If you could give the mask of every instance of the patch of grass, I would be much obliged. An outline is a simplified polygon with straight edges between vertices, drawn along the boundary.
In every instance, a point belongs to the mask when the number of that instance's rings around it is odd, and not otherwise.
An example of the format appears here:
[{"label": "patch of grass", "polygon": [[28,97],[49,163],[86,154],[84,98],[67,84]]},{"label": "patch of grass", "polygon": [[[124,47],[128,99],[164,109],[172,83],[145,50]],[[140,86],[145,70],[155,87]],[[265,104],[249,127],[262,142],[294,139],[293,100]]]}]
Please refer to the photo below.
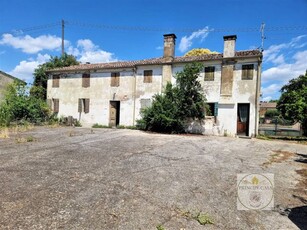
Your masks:
[{"label": "patch of grass", "polygon": [[123,125],[119,125],[115,128],[121,129],[125,129],[127,127]]},{"label": "patch of grass", "polygon": [[110,128],[110,126],[98,124],[99,123],[95,123],[92,127],[93,128]]},{"label": "patch of grass", "polygon": [[31,142],[35,141],[35,138],[34,137],[30,135],[31,136],[23,137],[17,137],[16,139],[16,143],[22,143]]},{"label": "patch of grass", "polygon": [[5,127],[6,128],[1,128],[0,131],[0,138],[5,138],[3,139],[9,138],[9,129]]},{"label": "patch of grass", "polygon": [[206,213],[200,213],[202,212],[198,213],[196,217],[193,218],[198,221],[201,225],[212,224],[214,224],[213,218],[211,217]]},{"label": "patch of grass", "polygon": [[82,126],[81,122],[77,120],[75,123],[75,127],[82,127]]},{"label": "patch of grass", "polygon": [[164,225],[159,224],[161,225],[157,225],[156,228],[158,230],[167,230],[162,226]]},{"label": "patch of grass", "polygon": [[197,221],[198,221],[199,224],[203,225],[210,224],[214,224],[214,221],[212,217],[207,213],[199,212],[200,211],[195,211],[189,212],[191,211],[185,211],[178,208],[175,211],[181,216],[182,216],[189,219],[193,219]]}]

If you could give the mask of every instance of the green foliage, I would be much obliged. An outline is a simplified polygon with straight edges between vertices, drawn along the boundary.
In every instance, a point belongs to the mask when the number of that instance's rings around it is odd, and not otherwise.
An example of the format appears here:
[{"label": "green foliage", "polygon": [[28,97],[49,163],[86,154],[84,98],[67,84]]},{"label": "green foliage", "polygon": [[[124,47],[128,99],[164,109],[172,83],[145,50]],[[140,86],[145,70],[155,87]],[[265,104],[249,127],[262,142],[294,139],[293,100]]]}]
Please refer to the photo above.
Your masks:
[{"label": "green foliage", "polygon": [[200,212],[195,218],[201,225],[212,224],[214,224],[214,222],[212,218],[213,217],[211,217],[207,214],[206,213],[202,213]]},{"label": "green foliage", "polygon": [[280,112],[276,109],[268,109],[265,113],[265,117],[268,118],[272,118],[276,117],[280,115]]},{"label": "green foliage", "polygon": [[38,89],[31,89],[31,94],[35,95],[43,99],[46,99],[46,93],[48,76],[46,72],[46,71],[54,68],[65,67],[73,65],[78,65],[79,63],[73,55],[69,55],[65,53],[63,56],[59,57],[55,56],[56,57],[51,57],[49,61],[45,63],[38,66],[34,71],[34,80],[33,85],[37,87],[41,87]]},{"label": "green foliage", "polygon": [[82,126],[81,122],[77,120],[75,123],[75,127],[82,127]]},{"label": "green foliage", "polygon": [[137,127],[140,129],[166,133],[183,133],[185,122],[189,119],[195,119],[202,120],[205,115],[205,99],[200,82],[197,80],[200,72],[203,68],[202,64],[198,63],[194,63],[190,64],[187,64],[181,72],[177,73],[176,78],[176,85],[174,86],[168,82],[163,94],[156,94],[153,98],[152,106],[141,111],[142,119],[137,121]]},{"label": "green foliage", "polygon": [[156,229],[159,230],[164,230],[166,229],[162,226],[164,225],[158,224],[160,225],[156,226]]},{"label": "green foliage", "polygon": [[288,84],[284,85],[281,89],[281,95],[280,99],[277,104],[277,108],[285,119],[295,122],[301,122],[303,130],[303,135],[307,137],[307,70],[305,75],[301,75],[297,78],[290,80]]},{"label": "green foliage", "polygon": [[5,93],[5,97],[3,101],[0,106],[0,126],[8,126],[12,122],[22,123],[23,122],[40,123],[46,121],[49,115],[50,111],[45,101],[39,98],[29,95],[29,88],[24,84],[20,82],[16,81],[8,86]]},{"label": "green foliage", "polygon": [[110,126],[98,124],[99,123],[94,123],[96,124],[92,125],[92,128],[110,128]]}]

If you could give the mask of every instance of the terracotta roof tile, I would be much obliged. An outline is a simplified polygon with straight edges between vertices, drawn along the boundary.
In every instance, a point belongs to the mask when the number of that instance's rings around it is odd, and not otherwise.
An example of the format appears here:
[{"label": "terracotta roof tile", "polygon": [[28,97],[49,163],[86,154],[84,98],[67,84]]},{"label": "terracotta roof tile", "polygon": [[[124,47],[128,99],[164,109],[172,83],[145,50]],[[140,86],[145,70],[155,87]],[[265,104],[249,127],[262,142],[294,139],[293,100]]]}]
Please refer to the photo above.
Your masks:
[{"label": "terracotta roof tile", "polygon": [[[78,71],[82,70],[103,69],[107,69],[128,68],[132,68],[136,66],[145,65],[157,65],[167,63],[184,63],[198,61],[216,60],[220,60],[223,58],[223,54],[206,54],[199,56],[180,57],[176,57],[171,61],[167,61],[164,57],[158,58],[146,59],[142,60],[130,61],[124,61],[104,63],[88,64],[83,64],[66,67],[52,69],[47,72]],[[235,53],[235,57],[255,57],[262,56],[262,53],[258,50],[249,50],[245,51],[238,51]]]}]

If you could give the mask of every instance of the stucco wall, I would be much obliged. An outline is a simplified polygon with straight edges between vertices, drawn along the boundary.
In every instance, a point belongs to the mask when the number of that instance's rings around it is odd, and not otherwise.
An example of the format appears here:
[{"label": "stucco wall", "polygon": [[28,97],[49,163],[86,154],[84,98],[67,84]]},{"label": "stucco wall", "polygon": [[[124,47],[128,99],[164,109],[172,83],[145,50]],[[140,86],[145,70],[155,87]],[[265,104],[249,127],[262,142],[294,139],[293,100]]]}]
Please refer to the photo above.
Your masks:
[{"label": "stucco wall", "polygon": [[[52,88],[52,79],[48,80],[48,99],[59,98],[59,116],[72,116],[80,120],[83,125],[88,126],[97,123],[105,125],[109,125],[109,115],[110,101],[120,101],[120,125],[135,125],[135,120],[140,118],[141,99],[151,99],[154,94],[163,92],[163,65],[140,66],[135,69],[117,69],[91,73],[90,88],[82,88],[82,73],[72,73],[63,75],[60,80],[60,88]],[[255,135],[255,102],[257,75],[257,59],[250,59],[234,64],[232,91],[231,96],[221,96],[221,77],[222,61],[208,61],[203,64],[206,66],[215,66],[214,81],[204,81],[204,72],[201,73],[199,79],[203,87],[208,103],[218,103],[218,117],[207,118],[207,122],[203,126],[203,133],[235,136],[237,131],[237,109],[238,103],[250,103],[250,109],[249,136]],[[242,63],[250,64],[254,64],[254,74],[252,80],[242,80],[241,75]],[[90,98],[90,110],[88,114],[78,112],[78,98]],[[117,87],[110,87],[111,77],[111,72],[120,72],[120,85]],[[184,64],[172,64],[171,82],[175,83],[175,74],[183,69]],[[144,70],[153,70],[152,83],[144,83]]]},{"label": "stucco wall", "polygon": [[12,83],[14,80],[15,79],[6,76],[1,73],[0,74],[0,103],[3,100],[4,96],[4,92],[8,84]]}]

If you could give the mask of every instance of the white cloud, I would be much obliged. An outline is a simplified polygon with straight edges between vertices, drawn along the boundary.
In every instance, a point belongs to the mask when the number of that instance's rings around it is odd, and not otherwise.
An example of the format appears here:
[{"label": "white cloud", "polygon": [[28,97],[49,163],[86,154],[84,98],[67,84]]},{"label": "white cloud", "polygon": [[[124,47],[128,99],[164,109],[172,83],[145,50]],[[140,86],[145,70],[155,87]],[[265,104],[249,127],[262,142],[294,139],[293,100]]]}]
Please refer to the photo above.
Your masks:
[{"label": "white cloud", "polygon": [[194,32],[189,36],[188,37],[186,36],[182,37],[179,45],[179,49],[181,52],[185,52],[186,51],[192,46],[194,38],[195,39],[200,38],[201,43],[209,34],[209,30],[208,26],[204,28]]},{"label": "white cloud", "polygon": [[270,95],[274,94],[280,90],[282,86],[280,84],[274,83],[266,87],[262,87],[261,89],[261,93],[266,95]]},{"label": "white cloud", "polygon": [[[12,47],[16,49],[20,49],[25,53],[32,54],[37,53],[43,50],[59,50],[61,46],[61,38],[53,35],[42,35],[35,38],[28,35],[22,36],[16,36],[16,37],[11,34],[3,34],[1,39],[0,42],[1,45],[7,45]],[[66,45],[70,43],[66,41],[65,41]]]},{"label": "white cloud", "polygon": [[38,54],[35,60],[31,59],[21,61],[13,70],[8,73],[13,76],[23,80],[29,83],[32,83],[33,81],[33,77],[34,69],[38,67],[38,65],[42,64],[46,62],[50,59],[50,56],[47,54],[41,55],[43,54]]},{"label": "white cloud", "polygon": [[262,101],[269,101],[273,98],[271,96],[267,96],[267,97],[262,98]]},{"label": "white cloud", "polygon": [[67,53],[71,54],[77,57],[79,61],[84,63],[86,62],[95,63],[108,62],[117,61],[117,59],[113,57],[114,55],[113,53],[105,51],[101,49],[90,40],[88,39],[81,39],[77,41],[77,48],[75,48],[71,46],[68,48]]},{"label": "white cloud", "polygon": [[273,67],[267,69],[262,72],[262,78],[264,82],[272,81],[273,80],[281,82],[284,84],[285,83],[291,79],[297,77],[302,74],[304,74],[307,68],[307,50],[303,50],[305,51],[299,51],[295,53],[292,57],[292,63],[285,63],[284,61],[277,65]]}]

